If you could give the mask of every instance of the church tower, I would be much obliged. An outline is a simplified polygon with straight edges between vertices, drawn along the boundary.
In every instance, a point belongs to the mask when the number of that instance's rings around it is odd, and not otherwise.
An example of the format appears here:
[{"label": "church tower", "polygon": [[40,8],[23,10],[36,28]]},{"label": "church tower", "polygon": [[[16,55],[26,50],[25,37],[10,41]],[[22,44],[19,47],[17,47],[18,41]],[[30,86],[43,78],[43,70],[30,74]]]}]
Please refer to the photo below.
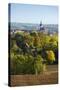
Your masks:
[{"label": "church tower", "polygon": [[41,31],[45,30],[43,25],[41,20],[40,25],[40,31]]}]

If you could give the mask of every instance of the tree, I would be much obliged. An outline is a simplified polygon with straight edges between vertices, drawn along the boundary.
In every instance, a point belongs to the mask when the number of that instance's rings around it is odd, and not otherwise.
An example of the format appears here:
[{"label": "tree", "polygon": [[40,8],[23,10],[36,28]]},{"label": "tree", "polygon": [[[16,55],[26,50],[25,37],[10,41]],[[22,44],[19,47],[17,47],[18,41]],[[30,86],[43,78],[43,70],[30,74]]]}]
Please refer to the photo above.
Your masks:
[{"label": "tree", "polygon": [[40,43],[42,48],[47,44],[49,43],[50,37],[47,35],[41,32],[40,34],[39,32]]},{"label": "tree", "polygon": [[37,32],[36,34],[35,32],[34,39],[33,43],[34,47],[38,48],[41,47],[40,43],[40,39]]}]

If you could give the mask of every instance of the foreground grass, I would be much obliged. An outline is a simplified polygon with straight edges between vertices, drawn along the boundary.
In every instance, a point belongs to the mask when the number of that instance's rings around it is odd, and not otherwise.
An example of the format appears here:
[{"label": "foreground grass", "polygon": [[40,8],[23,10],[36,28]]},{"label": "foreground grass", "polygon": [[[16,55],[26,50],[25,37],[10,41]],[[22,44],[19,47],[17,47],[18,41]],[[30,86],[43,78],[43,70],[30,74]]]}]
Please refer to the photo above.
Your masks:
[{"label": "foreground grass", "polygon": [[57,65],[51,65],[47,66],[48,68],[49,69],[45,72],[38,75],[11,75],[11,86],[20,86],[33,85],[40,85],[53,84],[57,84],[58,82],[58,69]]}]

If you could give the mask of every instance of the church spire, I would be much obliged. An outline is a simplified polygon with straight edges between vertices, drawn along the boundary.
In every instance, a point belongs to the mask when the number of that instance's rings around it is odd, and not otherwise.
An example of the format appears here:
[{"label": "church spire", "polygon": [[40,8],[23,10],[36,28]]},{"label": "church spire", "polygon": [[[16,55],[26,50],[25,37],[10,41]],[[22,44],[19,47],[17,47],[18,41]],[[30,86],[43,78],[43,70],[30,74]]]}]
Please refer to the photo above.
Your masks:
[{"label": "church spire", "polygon": [[41,20],[40,22],[40,30],[44,30],[44,27]]},{"label": "church spire", "polygon": [[42,21],[40,21],[40,26],[42,26]]}]

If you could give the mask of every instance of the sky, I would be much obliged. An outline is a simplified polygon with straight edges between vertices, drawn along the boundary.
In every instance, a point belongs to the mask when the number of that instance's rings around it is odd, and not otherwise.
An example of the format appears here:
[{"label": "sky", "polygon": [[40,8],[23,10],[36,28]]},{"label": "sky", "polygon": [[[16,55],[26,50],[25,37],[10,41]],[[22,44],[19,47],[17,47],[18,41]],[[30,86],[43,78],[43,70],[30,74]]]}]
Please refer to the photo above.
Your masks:
[{"label": "sky", "polygon": [[38,5],[24,4],[19,4],[13,3],[11,4],[10,13],[10,18],[11,22],[13,22],[20,23],[18,22],[23,23],[38,23],[36,24],[40,23],[41,20],[43,24],[58,24],[58,7],[56,6],[52,6],[42,5]]}]

